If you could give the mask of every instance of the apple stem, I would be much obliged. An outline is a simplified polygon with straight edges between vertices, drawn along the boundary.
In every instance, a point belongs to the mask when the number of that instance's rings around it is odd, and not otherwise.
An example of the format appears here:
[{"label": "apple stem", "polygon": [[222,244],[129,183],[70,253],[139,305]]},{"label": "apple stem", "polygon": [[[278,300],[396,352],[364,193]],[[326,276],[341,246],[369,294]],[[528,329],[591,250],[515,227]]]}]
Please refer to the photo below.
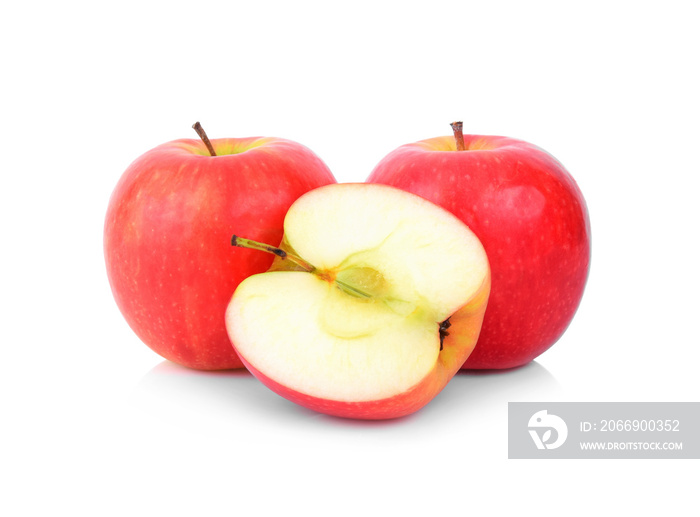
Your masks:
[{"label": "apple stem", "polygon": [[463,134],[463,121],[458,121],[450,124],[454,134],[456,145],[457,151],[462,151],[466,150]]},{"label": "apple stem", "polygon": [[299,266],[304,270],[310,273],[317,274],[318,276],[327,280],[333,280],[339,288],[351,295],[362,298],[372,298],[372,295],[336,278],[328,277],[323,272],[319,272],[316,267],[303,259],[280,248],[248,239],[233,235],[231,241],[232,246],[252,249],[262,251],[273,254],[284,260],[289,260]]},{"label": "apple stem", "polygon": [[192,127],[197,133],[200,138],[204,143],[208,150],[211,156],[217,156],[211,143],[206,133],[198,120]]},{"label": "apple stem", "polygon": [[267,252],[275,255],[282,259],[291,261],[299,266],[306,271],[312,273],[316,271],[315,267],[303,259],[295,255],[289,253],[277,247],[233,235],[231,242],[232,246],[252,249]]}]

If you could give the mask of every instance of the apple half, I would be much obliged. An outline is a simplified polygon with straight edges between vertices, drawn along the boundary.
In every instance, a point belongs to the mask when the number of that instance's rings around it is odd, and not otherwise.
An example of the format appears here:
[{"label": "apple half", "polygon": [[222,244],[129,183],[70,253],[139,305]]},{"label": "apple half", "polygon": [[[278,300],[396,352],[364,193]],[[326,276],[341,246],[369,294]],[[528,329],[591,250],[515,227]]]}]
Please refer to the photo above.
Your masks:
[{"label": "apple half", "polygon": [[380,184],[333,184],[306,193],[291,205],[284,222],[284,236],[279,248],[233,236],[233,245],[271,252],[277,255],[268,272],[251,276],[238,286],[226,310],[226,326],[232,343],[248,370],[276,393],[305,407],[334,416],[367,419],[395,418],[415,412],[436,396],[456,373],[476,345],[490,290],[490,267],[482,244],[466,225],[449,212],[413,194]]}]

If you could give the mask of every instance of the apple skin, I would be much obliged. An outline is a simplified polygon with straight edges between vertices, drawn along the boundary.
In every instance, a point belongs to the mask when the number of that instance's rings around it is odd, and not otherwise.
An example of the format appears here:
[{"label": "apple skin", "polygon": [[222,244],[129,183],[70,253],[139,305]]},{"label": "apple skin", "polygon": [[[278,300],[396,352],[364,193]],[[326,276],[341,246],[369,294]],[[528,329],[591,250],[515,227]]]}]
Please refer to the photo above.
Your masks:
[{"label": "apple skin", "polygon": [[250,275],[266,271],[272,263],[271,256],[250,250],[232,253],[230,239],[235,230],[265,242],[279,242],[282,238],[284,217],[290,205],[301,195],[314,188],[336,182],[328,167],[308,148],[284,138],[215,139],[211,141],[217,156],[211,157],[202,141],[184,138],[163,144],[145,153],[131,164],[123,174],[110,198],[104,226],[104,252],[108,277],[115,300],[127,322],[142,341],[162,357],[188,367],[205,370],[230,369],[244,367],[228,340],[224,318],[227,305],[238,284]]},{"label": "apple skin", "polygon": [[444,338],[442,350],[434,367],[421,381],[406,392],[387,398],[373,401],[347,402],[325,399],[308,395],[289,388],[271,379],[263,374],[241,356],[244,365],[254,376],[275,393],[295,403],[318,412],[338,417],[368,420],[380,420],[398,418],[414,413],[426,405],[443,389],[459,370],[476,345],[488,301],[491,284],[491,278],[489,274],[478,290],[466,304],[450,317],[449,335]]},{"label": "apple skin", "polygon": [[492,290],[477,346],[464,365],[464,369],[501,369],[517,367],[528,363],[548,349],[560,338],[573,318],[582,297],[589,270],[591,249],[589,216],[584,198],[574,179],[558,161],[545,151],[524,141],[498,136],[464,135],[466,151],[457,151],[454,137],[439,137],[401,146],[379,161],[366,182],[388,184],[419,195],[450,211],[467,224],[483,243],[491,266]]}]

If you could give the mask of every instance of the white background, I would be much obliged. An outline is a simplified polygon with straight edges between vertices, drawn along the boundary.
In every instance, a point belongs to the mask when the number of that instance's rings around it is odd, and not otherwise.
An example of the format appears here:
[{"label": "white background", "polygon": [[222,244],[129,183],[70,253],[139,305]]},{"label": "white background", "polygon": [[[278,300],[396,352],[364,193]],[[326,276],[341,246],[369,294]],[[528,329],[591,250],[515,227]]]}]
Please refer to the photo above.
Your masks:
[{"label": "white background", "polygon": [[[286,515],[296,512],[318,515],[502,514],[506,512],[688,515],[696,510],[697,460],[507,460],[507,401],[700,401],[698,202],[699,34],[693,2],[568,2],[468,1],[346,2],[11,2],[0,16],[2,173],[0,194],[2,259],[0,514],[9,515]],[[136,156],[167,140],[195,136],[190,125],[199,119],[212,137],[281,136],[304,143],[323,158],[340,181],[362,181],[380,158],[401,144],[450,133],[449,122],[463,118],[467,133],[500,134],[531,141],[557,156],[574,175],[586,197],[592,220],[593,260],[584,302],[565,336],[532,365],[502,374],[461,374],[423,411],[402,420],[371,424],[330,418],[300,408],[272,393],[246,373],[196,373],[165,362],[134,337],[115,305],[107,282],[102,253],[102,224],[109,196],[121,173]]]}]

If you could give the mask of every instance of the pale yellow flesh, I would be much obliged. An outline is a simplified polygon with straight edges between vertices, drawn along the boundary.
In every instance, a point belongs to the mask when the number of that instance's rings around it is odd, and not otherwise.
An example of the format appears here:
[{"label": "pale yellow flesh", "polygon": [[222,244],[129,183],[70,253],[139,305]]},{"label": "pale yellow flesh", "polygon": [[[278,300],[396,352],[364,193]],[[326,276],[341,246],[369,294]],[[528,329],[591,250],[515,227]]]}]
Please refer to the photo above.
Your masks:
[{"label": "pale yellow flesh", "polygon": [[435,363],[439,348],[439,340],[433,326],[408,321],[385,308],[381,302],[359,302],[330,284],[310,274],[299,272],[273,272],[253,277],[241,285],[229,314],[236,320],[235,343],[243,345],[240,350],[246,359],[265,375],[281,384],[303,393],[336,400],[372,400],[385,394],[398,393],[418,382],[426,374],[426,366]]},{"label": "pale yellow flesh", "polygon": [[[386,186],[345,184],[325,187],[304,195],[292,206],[285,220],[285,244],[326,275],[295,271],[276,271],[250,277],[238,287],[227,312],[227,327],[237,350],[261,373],[290,389],[309,395],[338,401],[364,401],[382,399],[404,392],[422,380],[436,364],[440,349],[439,324],[465,304],[482,284],[488,273],[488,263],[482,245],[465,225],[447,212],[413,195]],[[351,294],[337,285],[333,278],[373,295],[368,298]]]}]

